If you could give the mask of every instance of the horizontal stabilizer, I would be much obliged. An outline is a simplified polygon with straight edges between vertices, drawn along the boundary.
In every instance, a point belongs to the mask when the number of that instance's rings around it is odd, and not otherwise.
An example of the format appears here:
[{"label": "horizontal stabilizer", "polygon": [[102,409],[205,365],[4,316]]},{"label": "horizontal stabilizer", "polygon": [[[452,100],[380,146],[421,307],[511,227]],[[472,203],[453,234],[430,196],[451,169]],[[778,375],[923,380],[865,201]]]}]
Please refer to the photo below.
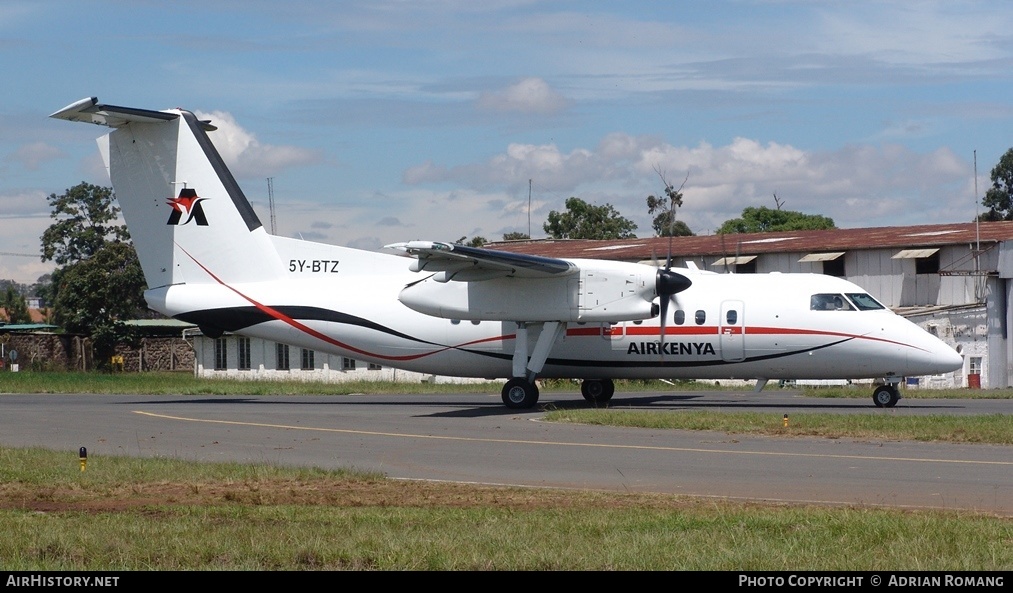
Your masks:
[{"label": "horizontal stabilizer", "polygon": [[[117,128],[131,122],[148,123],[157,123],[174,120],[180,116],[175,113],[117,106],[105,104],[99,104],[96,97],[89,97],[73,103],[54,113],[50,117],[72,121],[85,122]],[[205,121],[199,122],[205,131],[213,131],[218,128]]]}]

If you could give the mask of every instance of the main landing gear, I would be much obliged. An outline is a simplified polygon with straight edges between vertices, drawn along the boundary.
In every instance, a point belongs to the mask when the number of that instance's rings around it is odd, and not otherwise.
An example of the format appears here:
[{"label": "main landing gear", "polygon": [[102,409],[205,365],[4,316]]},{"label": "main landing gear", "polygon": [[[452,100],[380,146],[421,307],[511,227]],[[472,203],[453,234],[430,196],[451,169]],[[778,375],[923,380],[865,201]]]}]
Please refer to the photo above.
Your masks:
[{"label": "main landing gear", "polygon": [[875,405],[880,408],[886,407],[891,408],[896,405],[900,398],[900,394],[896,382],[884,385],[878,386],[873,393],[872,398]]},{"label": "main landing gear", "polygon": [[502,390],[502,399],[504,404],[509,408],[517,409],[530,408],[536,404],[539,397],[539,391],[536,384],[528,381],[525,377],[516,377],[507,381]]},{"label": "main landing gear", "polygon": [[597,404],[605,404],[611,399],[615,391],[615,386],[612,379],[586,379],[581,382],[581,392],[585,400]]},{"label": "main landing gear", "polygon": [[510,409],[521,409],[534,407],[538,401],[539,393],[535,381],[537,375],[543,368],[552,346],[565,330],[565,323],[554,321],[529,324],[542,327],[530,356],[528,354],[528,323],[518,321],[515,337],[515,343],[512,361],[512,377],[504,386],[502,392],[502,401]]}]

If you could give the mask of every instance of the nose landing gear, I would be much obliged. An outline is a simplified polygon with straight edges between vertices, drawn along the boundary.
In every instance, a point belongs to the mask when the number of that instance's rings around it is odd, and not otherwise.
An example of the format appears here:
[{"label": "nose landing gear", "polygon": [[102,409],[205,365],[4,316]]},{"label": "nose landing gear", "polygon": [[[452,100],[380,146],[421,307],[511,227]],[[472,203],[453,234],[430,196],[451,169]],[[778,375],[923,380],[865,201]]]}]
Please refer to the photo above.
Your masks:
[{"label": "nose landing gear", "polygon": [[878,386],[873,393],[872,398],[875,405],[880,408],[886,407],[891,408],[896,405],[900,398],[900,394],[896,383],[889,383],[889,384]]}]

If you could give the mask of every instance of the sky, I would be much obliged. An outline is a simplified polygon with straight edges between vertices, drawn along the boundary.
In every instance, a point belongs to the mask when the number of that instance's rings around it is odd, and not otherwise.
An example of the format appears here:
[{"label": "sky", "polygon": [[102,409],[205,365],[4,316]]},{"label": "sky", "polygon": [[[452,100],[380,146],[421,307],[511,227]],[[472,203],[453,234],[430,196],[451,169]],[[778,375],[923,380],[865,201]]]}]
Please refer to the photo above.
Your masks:
[{"label": "sky", "polygon": [[567,197],[613,207],[638,225],[637,236],[653,236],[645,198],[663,193],[665,181],[683,189],[684,203],[676,215],[697,234],[708,234],[747,207],[774,207],[831,217],[840,229],[973,221],[995,165],[1013,145],[1013,3],[1003,1],[730,0],[637,2],[490,0],[265,1],[6,0],[0,4],[0,223],[0,278],[31,284],[54,267],[40,258],[40,236],[52,222],[47,197],[83,182],[110,186],[94,142],[107,128],[52,119],[48,115],[86,96],[104,103],[148,109],[185,108],[219,126],[211,137],[268,230],[272,230],[268,182],[273,186],[275,234],[365,249],[416,239],[449,241],[480,236],[492,241],[517,231],[542,239],[549,211],[564,211]]}]

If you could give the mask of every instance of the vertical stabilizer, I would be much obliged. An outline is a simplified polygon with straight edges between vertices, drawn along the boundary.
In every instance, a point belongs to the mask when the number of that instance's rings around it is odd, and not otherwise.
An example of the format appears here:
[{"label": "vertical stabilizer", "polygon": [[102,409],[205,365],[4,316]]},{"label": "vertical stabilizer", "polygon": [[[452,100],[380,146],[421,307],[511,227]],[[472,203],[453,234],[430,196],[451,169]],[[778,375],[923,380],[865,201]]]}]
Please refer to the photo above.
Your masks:
[{"label": "vertical stabilizer", "polygon": [[98,104],[95,98],[80,101],[54,114],[56,118],[96,123],[113,127],[113,131],[98,141],[117,198],[138,254],[149,289],[181,283],[248,282],[275,278],[282,269],[278,255],[269,236],[207,135],[214,127],[183,110],[151,111]]}]

